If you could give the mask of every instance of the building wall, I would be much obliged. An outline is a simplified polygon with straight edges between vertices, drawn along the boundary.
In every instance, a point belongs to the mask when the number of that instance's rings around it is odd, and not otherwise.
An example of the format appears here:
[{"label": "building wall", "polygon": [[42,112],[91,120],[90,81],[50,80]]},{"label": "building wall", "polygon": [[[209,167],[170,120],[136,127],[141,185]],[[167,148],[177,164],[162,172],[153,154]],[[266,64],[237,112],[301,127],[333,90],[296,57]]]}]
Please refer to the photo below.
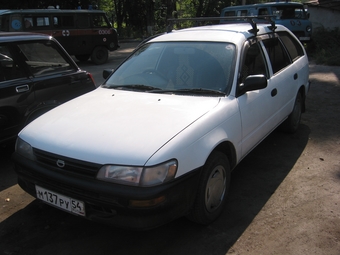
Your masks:
[{"label": "building wall", "polygon": [[322,8],[315,6],[308,6],[308,11],[310,14],[310,18],[308,19],[312,22],[313,30],[314,30],[318,27],[323,27],[330,30],[335,28],[336,27],[340,28],[340,11],[326,8]]}]

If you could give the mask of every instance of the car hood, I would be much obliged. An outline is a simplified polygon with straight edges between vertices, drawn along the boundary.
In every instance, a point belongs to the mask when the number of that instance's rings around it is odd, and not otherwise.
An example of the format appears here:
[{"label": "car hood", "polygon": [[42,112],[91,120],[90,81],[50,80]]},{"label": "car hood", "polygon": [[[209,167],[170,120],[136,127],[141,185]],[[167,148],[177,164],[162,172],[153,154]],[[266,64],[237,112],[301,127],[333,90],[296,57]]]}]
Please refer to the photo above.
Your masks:
[{"label": "car hood", "polygon": [[50,111],[29,124],[19,135],[25,141],[33,147],[56,154],[100,164],[117,164],[144,165],[153,154],[179,133],[213,108],[219,103],[220,98],[216,97],[186,96],[123,91],[99,88],[94,91],[68,102]]}]

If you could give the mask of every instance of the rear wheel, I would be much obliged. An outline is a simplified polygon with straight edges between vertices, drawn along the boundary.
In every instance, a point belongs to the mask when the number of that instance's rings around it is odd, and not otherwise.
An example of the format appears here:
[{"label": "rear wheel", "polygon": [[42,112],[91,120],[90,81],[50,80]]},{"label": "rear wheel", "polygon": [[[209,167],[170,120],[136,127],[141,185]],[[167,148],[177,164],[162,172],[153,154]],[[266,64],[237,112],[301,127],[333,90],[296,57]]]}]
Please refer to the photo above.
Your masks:
[{"label": "rear wheel", "polygon": [[303,102],[302,98],[301,93],[298,93],[296,98],[293,110],[286,120],[283,122],[281,127],[283,131],[289,133],[293,133],[297,131],[300,124],[302,112]]},{"label": "rear wheel", "polygon": [[98,65],[103,64],[108,61],[108,49],[103,46],[97,46],[93,51],[91,55],[91,59],[94,63]]},{"label": "rear wheel", "polygon": [[197,223],[202,224],[209,224],[218,218],[222,211],[226,200],[226,196],[230,185],[230,167],[228,159],[223,153],[219,152],[213,152],[208,159],[206,163],[203,168],[196,197],[193,208],[188,217],[191,220]]}]

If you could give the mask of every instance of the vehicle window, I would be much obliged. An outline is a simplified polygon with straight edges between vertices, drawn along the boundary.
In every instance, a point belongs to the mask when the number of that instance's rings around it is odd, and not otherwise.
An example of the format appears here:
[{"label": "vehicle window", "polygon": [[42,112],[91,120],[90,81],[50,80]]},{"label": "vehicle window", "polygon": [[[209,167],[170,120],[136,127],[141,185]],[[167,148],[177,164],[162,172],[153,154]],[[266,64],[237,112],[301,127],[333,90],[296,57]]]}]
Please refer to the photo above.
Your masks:
[{"label": "vehicle window", "polygon": [[247,16],[248,15],[248,11],[246,10],[238,10],[237,12],[237,16]]},{"label": "vehicle window", "polygon": [[169,42],[165,43],[157,43],[147,44],[134,53],[111,77],[107,82],[106,86],[111,86],[135,84],[141,84],[156,87],[162,89],[172,89],[201,88],[222,91],[227,91],[233,78],[233,73],[235,53],[235,46],[227,43],[201,42]]},{"label": "vehicle window", "polygon": [[63,15],[61,16],[54,16],[53,19],[54,27],[72,28],[75,26],[74,21],[74,17],[70,15]]},{"label": "vehicle window", "polygon": [[105,15],[101,14],[95,14],[91,15],[94,28],[95,27],[110,27],[110,24],[108,23],[106,18]]},{"label": "vehicle window", "polygon": [[287,5],[289,6],[276,6],[272,7],[273,11],[273,15],[275,15],[276,19],[307,19],[307,17],[306,13],[303,8],[304,7],[296,6],[291,6]]},{"label": "vehicle window", "polygon": [[48,27],[50,25],[49,22],[49,17],[47,16],[43,16],[45,17],[36,17],[36,23],[38,27]]},{"label": "vehicle window", "polygon": [[255,75],[262,74],[268,77],[267,67],[266,67],[263,55],[258,43],[254,43],[256,44],[253,44],[246,50],[244,59],[240,74],[240,83],[243,83],[246,77],[250,75]]},{"label": "vehicle window", "polygon": [[33,18],[31,17],[24,17],[24,25],[25,29],[28,29],[33,28]]},{"label": "vehicle window", "polygon": [[5,81],[17,79],[25,77],[26,75],[22,68],[19,67],[18,63],[19,62],[14,59],[12,55],[12,51],[8,45],[4,44],[0,44],[0,82]]},{"label": "vehicle window", "polygon": [[71,64],[60,54],[55,45],[52,41],[45,42],[44,40],[40,42],[30,42],[22,43],[18,44],[18,48],[20,49],[20,53],[22,57],[25,61],[33,75],[36,76],[48,74],[68,70],[74,70]]},{"label": "vehicle window", "polygon": [[278,38],[271,38],[263,41],[267,52],[270,59],[273,71],[274,74],[281,70],[287,66],[291,63],[289,58],[282,44]]},{"label": "vehicle window", "polygon": [[302,56],[304,56],[304,52],[302,47],[300,43],[287,32],[278,32],[279,35],[289,54],[293,62],[294,61],[295,61]]},{"label": "vehicle window", "polygon": [[224,16],[229,17],[237,16],[235,14],[235,11],[226,11],[224,15]]},{"label": "vehicle window", "polygon": [[268,15],[269,13],[267,8],[260,8],[258,12],[258,15]]},{"label": "vehicle window", "polygon": [[27,30],[41,28],[47,27],[50,25],[49,18],[48,16],[24,16],[24,28]]}]

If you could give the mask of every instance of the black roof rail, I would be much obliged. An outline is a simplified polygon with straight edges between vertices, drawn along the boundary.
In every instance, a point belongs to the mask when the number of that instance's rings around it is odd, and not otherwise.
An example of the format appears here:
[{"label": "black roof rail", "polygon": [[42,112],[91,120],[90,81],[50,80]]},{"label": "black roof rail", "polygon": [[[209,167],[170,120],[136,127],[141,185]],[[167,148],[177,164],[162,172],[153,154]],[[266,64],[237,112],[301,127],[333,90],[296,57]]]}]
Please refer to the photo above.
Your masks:
[{"label": "black roof rail", "polygon": [[167,32],[171,32],[172,28],[175,23],[178,23],[186,21],[195,21],[195,25],[199,26],[198,25],[199,22],[210,21],[228,21],[228,23],[232,23],[247,22],[252,26],[252,29],[248,30],[249,32],[254,34],[256,36],[258,31],[257,27],[257,23],[260,23],[260,20],[264,20],[269,23],[272,24],[268,27],[274,32],[276,28],[275,22],[272,18],[276,16],[270,15],[260,15],[258,16],[237,16],[215,17],[206,17],[184,18],[173,18],[166,20],[168,21]]}]

